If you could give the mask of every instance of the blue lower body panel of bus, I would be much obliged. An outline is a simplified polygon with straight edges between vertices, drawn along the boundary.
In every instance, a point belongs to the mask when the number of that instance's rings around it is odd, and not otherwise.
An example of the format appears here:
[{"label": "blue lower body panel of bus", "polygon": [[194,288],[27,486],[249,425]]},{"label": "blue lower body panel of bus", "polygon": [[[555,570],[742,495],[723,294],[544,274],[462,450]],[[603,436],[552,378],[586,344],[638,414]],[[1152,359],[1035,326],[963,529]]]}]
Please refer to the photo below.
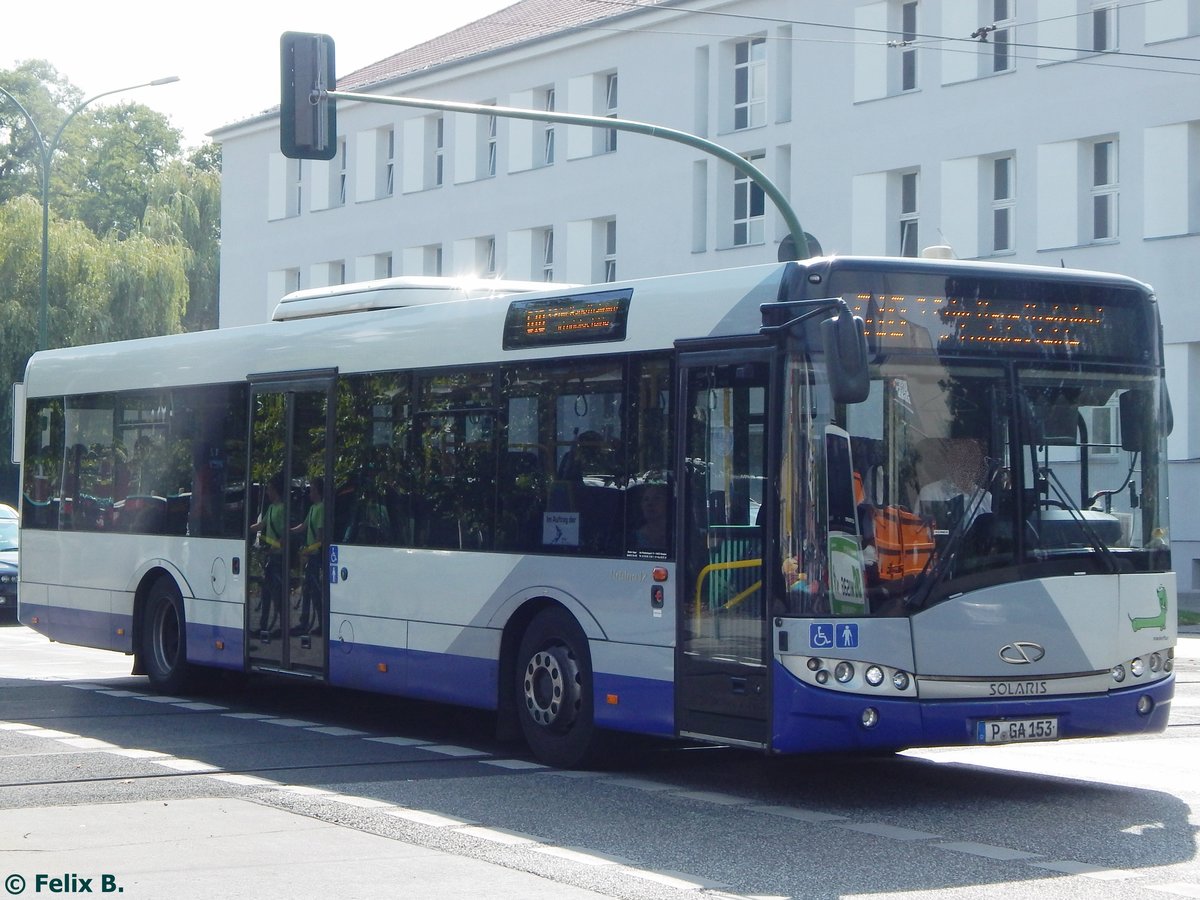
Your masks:
[{"label": "blue lower body panel of bus", "polygon": [[[1174,675],[1144,686],[1135,686],[1098,695],[1072,695],[1020,701],[945,700],[887,699],[818,689],[798,681],[780,665],[775,666],[775,717],[772,750],[778,753],[897,749],[926,746],[959,746],[979,744],[979,722],[1018,719],[1056,719],[1059,738],[1089,737],[1158,732],[1165,729],[1174,690]],[[1147,714],[1138,713],[1138,701],[1146,695],[1153,703]],[[863,725],[864,711],[874,709],[876,721],[872,728]]]}]

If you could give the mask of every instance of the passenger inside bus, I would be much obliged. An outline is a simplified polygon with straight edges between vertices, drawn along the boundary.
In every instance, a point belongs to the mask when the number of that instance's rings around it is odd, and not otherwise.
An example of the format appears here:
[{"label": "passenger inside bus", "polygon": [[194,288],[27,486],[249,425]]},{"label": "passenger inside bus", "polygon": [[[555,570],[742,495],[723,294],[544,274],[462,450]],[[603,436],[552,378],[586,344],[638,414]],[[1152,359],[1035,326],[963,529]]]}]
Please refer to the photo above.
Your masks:
[{"label": "passenger inside bus", "polygon": [[636,492],[640,523],[634,530],[630,544],[631,550],[667,554],[669,548],[670,502],[670,491],[667,485],[653,483],[630,489],[632,494]]}]

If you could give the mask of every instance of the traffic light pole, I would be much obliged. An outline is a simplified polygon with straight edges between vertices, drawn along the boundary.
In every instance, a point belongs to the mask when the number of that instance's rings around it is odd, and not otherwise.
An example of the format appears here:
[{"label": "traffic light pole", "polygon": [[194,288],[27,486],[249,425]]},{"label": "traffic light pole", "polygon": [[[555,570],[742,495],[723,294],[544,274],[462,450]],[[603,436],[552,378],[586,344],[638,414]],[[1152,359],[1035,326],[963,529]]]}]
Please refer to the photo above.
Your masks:
[{"label": "traffic light pole", "polygon": [[391,105],[479,115],[484,115],[551,123],[610,129],[635,133],[672,141],[703,151],[727,162],[754,182],[775,205],[783,218],[794,244],[795,258],[802,259],[811,256],[806,234],[788,200],[774,183],[759,169],[743,157],[725,147],[687,132],[641,122],[616,118],[460,102],[317,89],[311,92],[309,102],[316,106],[339,100]]}]

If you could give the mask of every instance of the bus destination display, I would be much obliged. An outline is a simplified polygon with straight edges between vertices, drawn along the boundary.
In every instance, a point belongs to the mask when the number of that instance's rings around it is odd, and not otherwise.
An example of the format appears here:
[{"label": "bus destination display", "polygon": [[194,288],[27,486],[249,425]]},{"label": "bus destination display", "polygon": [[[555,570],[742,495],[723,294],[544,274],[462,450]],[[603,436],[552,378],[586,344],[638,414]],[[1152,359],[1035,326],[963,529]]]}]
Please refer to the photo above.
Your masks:
[{"label": "bus destination display", "polygon": [[859,292],[847,298],[854,313],[863,317],[869,342],[878,349],[932,349],[940,354],[987,355],[999,353],[1048,358],[1083,358],[1121,362],[1144,362],[1142,355],[1149,339],[1146,318],[1141,308],[1115,292],[1096,291],[1092,296],[1063,298],[1030,291],[1021,296],[940,293]]},{"label": "bus destination display", "polygon": [[503,345],[505,350],[542,346],[603,342],[625,340],[629,305],[633,290],[627,289],[545,299],[517,300],[510,303],[505,323]]}]

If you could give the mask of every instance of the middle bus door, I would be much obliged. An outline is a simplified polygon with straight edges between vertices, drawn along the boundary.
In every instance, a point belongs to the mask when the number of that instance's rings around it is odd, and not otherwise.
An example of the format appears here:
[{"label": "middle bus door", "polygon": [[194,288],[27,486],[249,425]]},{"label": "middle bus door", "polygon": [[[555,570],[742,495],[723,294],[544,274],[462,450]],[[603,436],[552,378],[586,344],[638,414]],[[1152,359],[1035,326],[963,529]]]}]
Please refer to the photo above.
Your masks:
[{"label": "middle bus door", "polygon": [[327,519],[330,461],[332,377],[307,377],[251,383],[247,535],[247,583],[245,638],[248,667],[322,677],[327,673],[328,600]]},{"label": "middle bus door", "polygon": [[769,745],[771,724],[767,608],[764,560],[767,539],[765,515],[770,354],[756,347],[731,351],[681,353],[679,372],[685,401],[681,406],[683,439],[677,471],[681,473],[680,534],[682,538],[678,612],[676,720],[680,734],[763,748]]}]

